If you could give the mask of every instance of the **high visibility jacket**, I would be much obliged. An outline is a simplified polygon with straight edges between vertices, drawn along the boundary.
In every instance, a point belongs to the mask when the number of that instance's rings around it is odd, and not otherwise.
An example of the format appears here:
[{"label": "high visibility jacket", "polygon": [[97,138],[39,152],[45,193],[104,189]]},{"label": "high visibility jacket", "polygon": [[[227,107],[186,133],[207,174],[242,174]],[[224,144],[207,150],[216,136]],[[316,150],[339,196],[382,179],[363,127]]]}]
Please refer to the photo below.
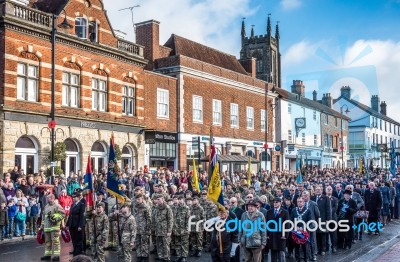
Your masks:
[{"label": "high visibility jacket", "polygon": [[56,231],[60,230],[60,225],[65,216],[65,212],[64,210],[59,204],[55,203],[51,204],[50,203],[45,206],[42,219],[42,227],[44,231],[45,232],[49,232]]}]

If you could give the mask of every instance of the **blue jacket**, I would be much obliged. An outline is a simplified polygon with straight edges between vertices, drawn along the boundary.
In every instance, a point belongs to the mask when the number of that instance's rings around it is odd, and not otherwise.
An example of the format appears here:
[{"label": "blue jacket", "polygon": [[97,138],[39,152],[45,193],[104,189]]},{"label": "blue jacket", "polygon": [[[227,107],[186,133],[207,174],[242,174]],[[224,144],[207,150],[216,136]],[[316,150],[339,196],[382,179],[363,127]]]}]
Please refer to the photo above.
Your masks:
[{"label": "blue jacket", "polygon": [[8,206],[8,217],[11,218],[15,217],[15,216],[17,212],[17,206],[15,205],[11,206]]}]

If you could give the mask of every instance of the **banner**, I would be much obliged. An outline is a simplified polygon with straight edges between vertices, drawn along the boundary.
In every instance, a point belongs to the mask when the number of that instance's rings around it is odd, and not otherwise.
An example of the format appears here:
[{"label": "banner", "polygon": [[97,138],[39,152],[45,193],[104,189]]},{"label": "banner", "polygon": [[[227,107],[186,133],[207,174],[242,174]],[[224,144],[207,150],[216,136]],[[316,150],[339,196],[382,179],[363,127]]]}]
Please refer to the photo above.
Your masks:
[{"label": "banner", "polygon": [[83,192],[85,195],[86,203],[87,207],[89,210],[93,210],[94,208],[94,194],[93,181],[93,177],[91,163],[91,157],[89,154],[88,159],[87,166],[85,175],[84,176],[84,187]]},{"label": "banner", "polygon": [[118,176],[121,171],[120,170],[118,166],[118,165],[115,152],[114,135],[113,134],[110,140],[109,157],[108,165],[107,180],[107,192],[112,195],[116,197],[119,201],[124,202],[125,202],[124,193],[121,189],[121,185],[123,185],[119,182],[119,178]]}]

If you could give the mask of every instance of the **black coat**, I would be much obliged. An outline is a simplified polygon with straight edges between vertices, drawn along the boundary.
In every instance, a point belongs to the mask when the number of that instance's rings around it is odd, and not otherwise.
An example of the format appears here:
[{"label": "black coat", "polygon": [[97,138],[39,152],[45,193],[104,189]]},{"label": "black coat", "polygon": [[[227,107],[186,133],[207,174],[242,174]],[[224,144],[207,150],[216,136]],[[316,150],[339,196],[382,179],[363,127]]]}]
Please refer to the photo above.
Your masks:
[{"label": "black coat", "polygon": [[332,196],[331,196],[330,200],[331,204],[332,220],[338,221],[337,220],[337,215],[336,211],[337,212],[339,200],[336,197]]},{"label": "black coat", "polygon": [[67,226],[70,228],[75,228],[73,227],[79,228],[77,227],[84,228],[85,226],[85,205],[81,202],[83,201],[78,201],[75,205],[75,203],[71,206],[70,213],[69,218],[68,216]]},{"label": "black coat", "polygon": [[306,208],[308,205],[308,208],[311,212],[311,217],[313,218],[310,218],[317,221],[320,216],[320,212],[318,206],[314,201],[310,200],[309,199],[308,203],[305,203]]},{"label": "black coat", "polygon": [[[238,243],[238,231],[229,232],[225,230],[221,232],[221,236],[223,253],[228,253],[228,255],[231,251],[232,245],[232,243]],[[217,239],[217,235],[219,235],[218,231],[214,228],[213,233],[212,231],[211,246],[211,252],[219,254],[220,250],[219,249],[219,242]],[[228,217],[225,222],[226,223],[232,219],[236,219],[235,215],[231,216],[233,217]],[[230,216],[234,213],[230,212]],[[226,226],[222,226],[223,229]]]},{"label": "black coat", "polygon": [[375,192],[371,193],[371,190],[367,190],[366,189],[364,199],[365,197],[365,208],[368,212],[369,210],[369,217],[376,218],[380,217],[379,216],[379,213],[382,207],[382,198],[381,193],[378,189],[374,189],[374,191]]},{"label": "black coat", "polygon": [[349,220],[348,224],[351,228],[353,225],[354,219],[354,215],[357,211],[357,205],[355,200],[351,199],[349,199],[348,203],[348,207],[344,215],[344,217],[340,218],[342,212],[341,210],[346,201],[345,200],[344,198],[339,201],[337,213],[339,221],[340,220]]},{"label": "black coat", "polygon": [[[267,230],[267,247],[272,250],[274,250],[285,251],[286,243],[286,239],[288,238],[289,234],[287,231],[285,234],[285,239],[282,239],[282,232],[271,232]],[[277,225],[279,225],[279,220],[280,218],[282,223],[287,220],[290,220],[289,214],[286,210],[281,207],[276,217],[275,218],[274,212],[275,214],[275,209],[273,208],[267,211],[266,220],[267,221],[273,220],[276,221]],[[270,224],[269,228],[274,228],[273,224]],[[289,226],[288,224],[285,226]]]},{"label": "black coat", "polygon": [[325,222],[332,219],[331,208],[331,203],[327,196],[325,195],[321,195],[317,203],[317,197],[318,196],[314,196],[310,199],[313,200],[317,205],[319,210],[319,214],[322,222]]},{"label": "black coat", "polygon": [[233,211],[232,207],[230,210],[230,212],[233,212],[236,216],[238,219],[239,220],[241,219],[242,215],[244,212],[244,210],[242,208],[238,207]]},{"label": "black coat", "polygon": [[334,190],[332,194],[332,195],[338,199],[339,200],[344,197],[343,191],[337,192],[339,191]]}]

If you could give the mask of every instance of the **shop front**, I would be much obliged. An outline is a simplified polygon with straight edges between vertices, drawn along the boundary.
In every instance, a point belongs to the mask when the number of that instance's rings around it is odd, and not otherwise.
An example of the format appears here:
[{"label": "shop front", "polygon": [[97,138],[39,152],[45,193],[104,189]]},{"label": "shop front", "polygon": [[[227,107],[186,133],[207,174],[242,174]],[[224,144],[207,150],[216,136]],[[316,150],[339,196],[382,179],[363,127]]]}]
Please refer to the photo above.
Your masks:
[{"label": "shop front", "polygon": [[148,155],[149,161],[150,170],[166,168],[172,170],[176,169],[177,163],[177,147],[178,137],[176,133],[162,132],[150,130],[145,132],[145,140],[149,147],[145,150],[148,150],[148,154],[146,152],[146,156]]}]

